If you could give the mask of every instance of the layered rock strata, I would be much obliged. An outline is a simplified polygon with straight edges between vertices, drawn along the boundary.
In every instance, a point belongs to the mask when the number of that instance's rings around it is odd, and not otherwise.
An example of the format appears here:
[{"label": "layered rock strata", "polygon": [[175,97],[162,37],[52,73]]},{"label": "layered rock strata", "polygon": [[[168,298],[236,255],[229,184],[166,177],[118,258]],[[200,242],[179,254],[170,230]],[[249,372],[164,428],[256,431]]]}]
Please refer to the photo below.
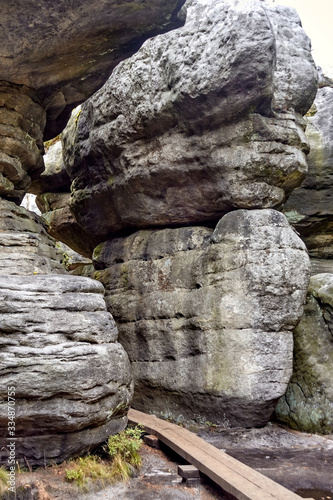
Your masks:
[{"label": "layered rock strata", "polygon": [[333,376],[333,274],[319,274],[311,278],[304,315],[294,332],[295,344],[293,375],[285,395],[281,398],[276,408],[275,413],[278,419],[292,427],[304,432],[332,434],[333,430],[333,386],[332,382]]},{"label": "layered rock strata", "polygon": [[184,27],[147,41],[135,55],[119,64],[103,88],[83,104],[73,139],[73,128],[64,133],[66,166],[72,181],[71,208],[79,224],[89,232],[103,239],[122,229],[161,226],[196,224],[211,220],[217,221],[223,214],[236,208],[254,208],[277,207],[283,203],[286,194],[301,183],[307,171],[305,155],[308,151],[302,118],[314,99],[317,90],[316,69],[310,53],[310,43],[294,10],[257,0],[252,2],[224,0],[212,2],[197,0],[187,4],[187,15]]},{"label": "layered rock strata", "polygon": [[[333,117],[333,88],[327,86],[319,89],[311,111],[312,116],[307,117],[306,135],[311,147],[308,159],[309,172],[301,187],[294,190],[284,207],[284,212],[290,221],[295,227],[305,242],[312,257],[319,259],[331,259],[333,255]],[[330,272],[333,272],[332,266]]]},{"label": "layered rock strata", "polygon": [[139,1],[117,0],[107,0],[70,2],[62,0],[51,2],[21,0],[19,6],[4,0],[0,0],[1,20],[0,44],[1,48],[0,63],[0,79],[17,84],[23,84],[38,90],[48,114],[48,120],[46,132],[47,138],[53,138],[64,128],[71,109],[91,95],[102,86],[118,62],[134,53],[147,37],[172,29],[182,24],[176,15],[185,0],[143,0]]},{"label": "layered rock strata", "polygon": [[43,168],[43,134],[46,121],[46,113],[36,91],[24,85],[15,85],[0,81],[0,196],[20,203],[31,182],[31,176],[39,174]]},{"label": "layered rock strata", "polygon": [[105,285],[107,306],[118,324],[120,341],[129,355],[134,372],[135,383],[134,408],[188,420],[208,421],[235,426],[260,426],[268,422],[277,400],[285,391],[292,372],[293,329],[302,315],[309,275],[309,260],[305,247],[282,214],[273,210],[238,210],[225,215],[214,230],[202,227],[139,231],[127,237],[119,237],[100,245],[94,253],[95,265],[99,270],[95,276]]},{"label": "layered rock strata", "polygon": [[[105,440],[109,435],[122,430],[126,425],[128,408],[132,392],[129,360],[122,346],[117,341],[117,329],[111,316],[106,310],[103,296],[104,290],[102,285],[94,280],[77,276],[48,276],[18,277],[12,276],[0,277],[0,339],[1,343],[0,364],[1,389],[0,408],[0,427],[2,436],[6,436],[8,428],[7,399],[7,387],[15,387],[15,418],[16,459],[24,464],[25,457],[31,466],[61,461],[75,454],[91,449]],[[7,450],[1,449],[1,462],[7,461]]]},{"label": "layered rock strata", "polygon": [[0,198],[0,275],[7,275],[11,274],[20,275],[46,274],[55,273],[65,274],[67,269],[63,266],[64,256],[62,251],[57,247],[54,239],[48,235],[47,229],[41,218],[23,207],[18,206],[14,203]]}]

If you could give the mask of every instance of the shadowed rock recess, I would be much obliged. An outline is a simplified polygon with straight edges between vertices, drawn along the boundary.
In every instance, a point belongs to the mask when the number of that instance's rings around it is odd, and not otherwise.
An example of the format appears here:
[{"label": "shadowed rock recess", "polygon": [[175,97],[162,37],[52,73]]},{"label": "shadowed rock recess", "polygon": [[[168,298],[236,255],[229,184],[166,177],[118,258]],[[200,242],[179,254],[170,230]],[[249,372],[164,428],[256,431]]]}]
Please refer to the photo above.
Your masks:
[{"label": "shadowed rock recess", "polygon": [[134,408],[189,420],[208,421],[235,426],[258,426],[266,424],[273,411],[277,398],[285,392],[292,371],[293,329],[302,315],[309,278],[309,260],[304,243],[297,236],[281,213],[273,210],[238,210],[225,215],[214,230],[202,227],[139,231],[128,237],[113,239],[97,247],[94,254],[95,266],[100,269],[95,276],[106,286],[106,303],[118,325],[120,339],[131,359],[135,382]]},{"label": "shadowed rock recess", "polygon": [[[326,86],[319,89],[313,105],[306,120],[307,122],[306,134],[311,147],[308,159],[309,172],[301,187],[294,190],[284,207],[284,211],[288,219],[295,227],[307,245],[312,258],[324,260],[333,258],[333,88]],[[329,272],[333,272],[332,260],[322,264],[331,267]],[[317,266],[321,262],[316,262]]]},{"label": "shadowed rock recess", "polygon": [[333,434],[333,386],[332,382],[333,374],[333,274],[318,274],[311,278],[304,314],[294,333],[295,341],[294,370],[286,394],[280,399],[275,412],[278,419],[292,427],[305,432],[316,432],[326,434]]}]

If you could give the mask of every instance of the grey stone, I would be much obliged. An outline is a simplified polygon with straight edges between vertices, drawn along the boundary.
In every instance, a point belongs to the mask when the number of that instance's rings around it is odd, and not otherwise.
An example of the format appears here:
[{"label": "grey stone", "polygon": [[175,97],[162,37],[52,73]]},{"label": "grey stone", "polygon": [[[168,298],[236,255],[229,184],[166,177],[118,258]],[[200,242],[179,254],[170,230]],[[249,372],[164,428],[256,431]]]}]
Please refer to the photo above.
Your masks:
[{"label": "grey stone", "polygon": [[[128,421],[126,416],[132,393],[131,371],[128,358],[123,348],[117,341],[117,330],[114,320],[106,310],[103,286],[95,280],[69,276],[50,275],[46,276],[0,276],[0,340],[1,344],[0,363],[1,392],[0,405],[0,428],[2,436],[7,436],[7,387],[15,387],[15,414],[16,459],[23,464],[25,456],[31,465],[40,465],[54,461],[59,462],[74,454],[89,450],[107,439],[108,435],[122,430]],[[3,464],[7,459],[7,451],[2,447],[0,459]]]},{"label": "grey stone", "polygon": [[308,157],[309,172],[301,187],[294,190],[284,207],[284,212],[290,221],[295,227],[305,242],[312,257],[322,259],[328,259],[333,257],[333,117],[333,88],[329,87],[319,88],[314,104],[313,110],[307,118],[306,134],[310,144],[310,153]]},{"label": "grey stone", "polygon": [[108,0],[69,2],[63,0],[52,2],[21,0],[19,6],[4,0],[0,0],[2,30],[0,34],[0,44],[2,48],[0,58],[0,79],[19,85],[23,84],[37,90],[48,113],[47,138],[53,138],[62,130],[68,118],[71,109],[88,97],[101,87],[117,63],[135,52],[146,38],[181,25],[176,15],[185,0],[144,0],[139,2],[124,0]]},{"label": "grey stone", "polygon": [[[79,226],[69,207],[70,191],[70,181],[63,161],[62,148],[62,142],[60,140],[50,145],[44,157],[45,171],[32,184],[29,189],[30,191],[38,194],[36,201],[38,207],[47,223],[47,229],[49,234],[57,240],[62,242],[76,252],[80,253],[90,259],[93,250],[100,241],[94,236],[86,232],[83,228]],[[77,107],[73,112],[68,128],[71,122],[75,128],[79,110]]]},{"label": "grey stone", "polygon": [[36,214],[7,200],[0,199],[0,275],[9,275],[13,274],[20,275],[45,274],[56,273],[65,274],[66,270],[62,263],[64,256],[62,252],[57,248],[55,240],[48,235],[45,224],[41,218]]},{"label": "grey stone", "polygon": [[333,274],[319,274],[311,278],[304,315],[294,332],[295,345],[294,350],[294,368],[292,377],[285,395],[281,398],[276,408],[275,413],[278,419],[292,427],[305,432],[325,434],[332,434],[333,430],[333,301]]},{"label": "grey stone", "polygon": [[0,194],[13,201],[21,202],[31,182],[31,177],[42,172],[43,168],[43,133],[46,121],[46,112],[36,91],[26,86],[0,81]]},{"label": "grey stone", "polygon": [[285,217],[279,211],[267,210],[240,210],[231,212],[222,218],[215,230],[199,227],[139,231],[129,236],[110,240],[98,246],[94,254],[95,266],[99,269],[94,276],[105,285],[107,306],[118,324],[120,341],[129,355],[134,373],[136,387],[133,404],[137,409],[179,419],[216,422],[223,425],[260,426],[268,422],[277,400],[285,391],[292,372],[293,329],[302,315],[309,278],[309,260],[304,244],[289,225]]},{"label": "grey stone", "polygon": [[71,209],[80,225],[103,240],[118,230],[126,228],[196,224],[211,220],[218,221],[223,214],[235,208],[265,208],[281,206],[287,193],[300,184],[307,171],[305,154],[308,150],[302,118],[314,99],[317,87],[316,70],[310,51],[310,43],[294,10],[259,0],[234,2],[230,0],[207,1],[197,0],[187,4],[186,26],[147,41],[135,55],[119,64],[103,88],[84,104],[75,129],[71,128],[63,134],[65,163],[72,181]]},{"label": "grey stone", "polygon": [[38,178],[33,181],[29,189],[30,193],[38,194],[49,191],[58,192],[69,192],[71,183],[69,178],[63,161],[62,150],[62,144],[59,136],[59,140],[49,145],[44,155],[44,170]]}]

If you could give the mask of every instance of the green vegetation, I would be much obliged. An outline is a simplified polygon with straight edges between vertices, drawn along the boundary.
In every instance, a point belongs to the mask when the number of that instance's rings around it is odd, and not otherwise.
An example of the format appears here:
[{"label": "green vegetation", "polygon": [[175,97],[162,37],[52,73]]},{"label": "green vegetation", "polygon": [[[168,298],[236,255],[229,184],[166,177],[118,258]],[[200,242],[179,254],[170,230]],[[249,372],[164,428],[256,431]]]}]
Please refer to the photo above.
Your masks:
[{"label": "green vegetation", "polygon": [[0,467],[0,495],[1,495],[8,491],[8,472],[4,467]]},{"label": "green vegetation", "polygon": [[138,426],[134,428],[129,427],[123,431],[116,435],[110,436],[107,443],[102,447],[106,457],[104,460],[100,457],[95,455],[89,455],[69,462],[69,467],[66,471],[66,481],[75,482],[81,490],[87,491],[89,482],[99,481],[103,486],[114,483],[117,481],[127,481],[141,465],[141,458],[138,452],[142,443],[141,437],[142,433],[142,427]]},{"label": "green vegetation", "polygon": [[69,463],[70,468],[65,470],[66,474],[66,480],[70,482],[75,482],[82,491],[88,491],[87,485],[89,480],[94,481],[99,480],[104,487],[107,484],[111,484],[113,479],[109,465],[104,462],[100,457],[89,455],[88,456],[79,458]]}]

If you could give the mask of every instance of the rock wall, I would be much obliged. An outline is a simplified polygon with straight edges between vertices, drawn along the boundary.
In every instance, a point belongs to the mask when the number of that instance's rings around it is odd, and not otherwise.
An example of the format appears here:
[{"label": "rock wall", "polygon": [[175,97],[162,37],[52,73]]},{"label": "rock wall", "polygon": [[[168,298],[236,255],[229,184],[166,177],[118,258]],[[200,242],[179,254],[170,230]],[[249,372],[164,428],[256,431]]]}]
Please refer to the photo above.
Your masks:
[{"label": "rock wall", "polygon": [[284,213],[300,234],[308,247],[311,257],[319,259],[333,259],[333,131],[333,88],[325,86],[319,89],[313,106],[307,119],[306,135],[309,141],[311,149],[307,159],[309,168],[309,172],[301,187],[294,190],[284,207]]},{"label": "rock wall", "polygon": [[333,434],[333,386],[332,382],[333,376],[333,274],[319,274],[311,278],[304,315],[294,332],[295,344],[294,365],[293,374],[286,393],[280,400],[275,410],[276,418],[294,428],[306,432],[315,432],[325,434]]},{"label": "rock wall", "polygon": [[285,392],[292,370],[293,328],[301,317],[308,283],[309,261],[304,245],[291,228],[283,215],[273,210],[238,210],[225,215],[214,230],[202,227],[139,231],[130,236],[113,239],[97,247],[94,253],[95,265],[99,270],[95,276],[106,286],[106,303],[118,325],[120,341],[124,346],[131,360],[135,379],[134,407],[143,411],[203,422],[208,421],[235,426],[258,426],[266,424],[272,413],[277,398]]},{"label": "rock wall", "polygon": [[[131,373],[128,358],[121,345],[117,341],[117,328],[111,316],[106,310],[103,286],[94,280],[79,277],[50,275],[46,276],[0,276],[0,340],[1,344],[0,363],[1,392],[0,397],[0,432],[3,437],[8,435],[7,387],[15,387],[16,459],[26,466],[25,457],[31,466],[62,461],[71,456],[91,449],[125,427],[127,422],[127,411],[132,393]],[[0,463],[6,463],[8,451],[2,447],[0,453]]]},{"label": "rock wall", "polygon": [[72,181],[71,208],[80,226],[103,241],[119,230],[204,223],[213,219],[216,223],[223,214],[236,208],[258,208],[277,207],[284,202],[286,194],[301,183],[307,171],[305,155],[308,151],[302,116],[310,106],[317,90],[316,70],[310,52],[310,42],[301,28],[299,19],[294,10],[256,0],[252,2],[221,0],[212,3],[199,0],[188,3],[185,27],[147,41],[135,55],[118,65],[104,87],[83,105],[75,130],[71,128],[63,134],[66,167]]}]

